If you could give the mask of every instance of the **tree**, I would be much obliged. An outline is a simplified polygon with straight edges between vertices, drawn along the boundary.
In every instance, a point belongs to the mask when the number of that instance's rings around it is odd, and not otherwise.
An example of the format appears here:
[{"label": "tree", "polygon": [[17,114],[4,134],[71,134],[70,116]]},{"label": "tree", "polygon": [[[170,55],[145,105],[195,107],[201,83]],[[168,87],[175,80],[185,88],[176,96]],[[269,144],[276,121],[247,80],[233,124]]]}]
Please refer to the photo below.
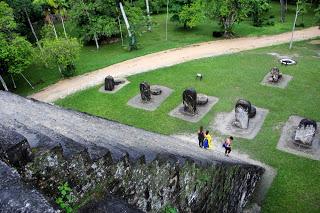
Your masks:
[{"label": "tree", "polygon": [[2,67],[11,74],[19,74],[23,72],[32,62],[33,56],[33,49],[31,44],[24,38],[20,36],[16,36],[11,40],[7,40],[2,36],[0,37],[1,41],[1,46],[0,55],[1,67]]},{"label": "tree", "polygon": [[57,32],[53,20],[52,22],[51,13],[53,9],[54,4],[55,6],[55,1],[53,0],[33,0],[33,4],[36,5],[41,6],[43,9],[45,15],[48,20],[50,25],[51,25],[56,38],[58,38]]},{"label": "tree", "polygon": [[184,5],[182,8],[181,12],[178,14],[180,22],[185,24],[183,25],[187,27],[188,28],[192,28],[199,24],[203,22],[205,18],[204,11],[203,13],[204,8],[201,0],[197,0],[195,1],[189,5]]},{"label": "tree", "polygon": [[251,5],[249,14],[252,18],[253,22],[253,25],[258,27],[262,26],[265,19],[266,19],[266,15],[268,11],[269,11],[271,7],[267,0],[251,0],[250,5]]},{"label": "tree", "polygon": [[206,0],[206,4],[205,6],[207,13],[208,17],[209,17],[214,20],[218,19],[220,25],[224,33],[225,38],[226,37],[231,37],[233,34],[233,29],[234,23],[243,21],[247,16],[248,12],[250,9],[250,0]]},{"label": "tree", "polygon": [[171,11],[173,14],[170,20],[174,22],[182,23],[185,29],[187,28],[187,24],[185,20],[184,23],[180,18],[179,14],[180,14],[183,8],[184,7],[188,7],[192,4],[192,0],[173,0],[171,4]]},{"label": "tree", "polygon": [[304,9],[303,5],[302,7],[303,3],[300,1],[304,1],[302,0],[298,0],[296,3],[296,12],[294,21],[292,30],[292,34],[290,43],[289,48],[290,49],[292,48],[293,40],[293,36],[296,25],[296,23],[299,13],[300,15],[301,9]]},{"label": "tree", "polygon": [[74,38],[46,38],[42,40],[43,48],[46,56],[46,60],[51,64],[55,64],[62,68],[62,73],[65,77],[69,77],[75,74],[75,61],[78,59],[81,47],[80,43]]},{"label": "tree", "polygon": [[[37,5],[32,4],[32,0],[6,0],[7,4],[13,9],[15,22],[18,23],[17,26],[17,31],[22,35],[27,36],[27,37],[31,42],[35,41],[41,50],[41,48],[39,45],[39,40],[33,25],[33,22],[37,22],[37,25],[41,27],[42,23],[41,7],[35,6]],[[31,32],[27,29],[31,28]],[[32,35],[33,37],[35,39],[32,39]]]},{"label": "tree", "polygon": [[[0,2],[0,47],[1,45],[0,52],[0,73],[4,74],[8,73],[12,75],[15,74],[20,74],[25,78],[22,73],[27,67],[31,64],[33,56],[33,49],[31,43],[27,41],[24,37],[22,37],[15,33],[17,26],[14,20],[13,11],[5,2]],[[0,75],[2,83],[5,89],[6,86],[1,76]]]},{"label": "tree", "polygon": [[97,1],[93,0],[71,0],[70,6],[72,5],[70,12],[70,16],[72,21],[78,28],[81,36],[81,40],[85,42],[89,42],[94,40],[96,43],[97,49],[99,48],[98,41],[107,37],[110,37],[118,34],[119,32],[117,20],[118,15],[116,1],[110,0],[101,0]]},{"label": "tree", "polygon": [[304,27],[304,14],[308,13],[307,12],[307,4],[306,0],[297,0],[296,4],[298,4],[299,12],[298,16],[299,14],[301,18],[301,24],[300,22],[299,26]]}]

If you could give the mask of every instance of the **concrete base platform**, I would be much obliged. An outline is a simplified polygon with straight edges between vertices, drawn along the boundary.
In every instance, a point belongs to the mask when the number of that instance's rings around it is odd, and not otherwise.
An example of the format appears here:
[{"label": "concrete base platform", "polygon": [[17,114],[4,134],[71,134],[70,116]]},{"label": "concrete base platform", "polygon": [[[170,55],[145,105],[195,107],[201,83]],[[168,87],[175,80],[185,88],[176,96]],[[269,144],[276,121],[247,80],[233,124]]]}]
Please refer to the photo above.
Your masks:
[{"label": "concrete base platform", "polygon": [[[308,148],[304,148],[297,145],[293,143],[295,134],[295,131],[299,124],[299,123],[303,117],[297,116],[290,116],[284,127],[283,127],[281,136],[277,145],[277,149],[293,154],[316,160],[320,160],[320,133],[319,128],[316,132],[312,145],[312,147]],[[317,122],[318,127],[320,126],[320,122]]]},{"label": "concrete base platform", "polygon": [[110,94],[116,93],[118,91],[125,86],[131,82],[126,79],[115,79],[118,80],[124,80],[125,82],[121,84],[117,85],[116,84],[114,90],[111,91],[105,90],[105,86],[104,84],[101,88],[100,86],[99,92]]},{"label": "concrete base platform", "polygon": [[211,109],[218,101],[220,99],[216,98],[218,97],[208,96],[208,103],[204,105],[201,105],[197,106],[197,111],[194,115],[190,113],[184,111],[184,107],[182,103],[177,107],[170,112],[169,115],[186,121],[195,123],[201,120]]},{"label": "concrete base platform", "polygon": [[268,81],[268,79],[270,75],[269,72],[263,79],[261,83],[260,84],[262,85],[281,88],[283,89],[286,88],[288,84],[292,79],[293,77],[289,75],[283,74],[282,73],[282,77],[279,82],[275,83],[271,82]]},{"label": "concrete base platform", "polygon": [[220,132],[224,135],[229,135],[242,138],[251,139],[255,138],[255,137],[260,130],[267,115],[269,111],[269,110],[261,108],[256,107],[256,116],[253,118],[249,120],[249,126],[247,129],[243,129],[233,126],[232,124],[235,119],[235,114],[234,110],[228,113],[218,113],[218,114],[213,122],[211,126],[212,129]]},{"label": "concrete base platform", "polygon": [[142,101],[140,93],[128,101],[128,105],[133,107],[150,111],[153,111],[157,109],[165,99],[167,99],[173,91],[172,89],[163,86],[157,85],[153,85],[152,84],[151,89],[156,88],[160,88],[162,91],[163,92],[159,95],[151,95],[151,100],[147,102],[143,101]]}]

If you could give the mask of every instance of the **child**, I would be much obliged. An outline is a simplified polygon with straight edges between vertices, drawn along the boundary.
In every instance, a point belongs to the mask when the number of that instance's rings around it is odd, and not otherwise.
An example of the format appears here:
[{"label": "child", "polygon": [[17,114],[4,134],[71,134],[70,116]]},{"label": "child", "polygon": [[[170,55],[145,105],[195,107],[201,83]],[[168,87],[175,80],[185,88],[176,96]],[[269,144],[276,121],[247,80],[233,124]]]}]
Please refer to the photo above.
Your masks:
[{"label": "child", "polygon": [[211,134],[210,136],[208,129],[205,134],[205,138],[203,142],[203,148],[208,149],[208,148],[212,148],[212,139]]}]

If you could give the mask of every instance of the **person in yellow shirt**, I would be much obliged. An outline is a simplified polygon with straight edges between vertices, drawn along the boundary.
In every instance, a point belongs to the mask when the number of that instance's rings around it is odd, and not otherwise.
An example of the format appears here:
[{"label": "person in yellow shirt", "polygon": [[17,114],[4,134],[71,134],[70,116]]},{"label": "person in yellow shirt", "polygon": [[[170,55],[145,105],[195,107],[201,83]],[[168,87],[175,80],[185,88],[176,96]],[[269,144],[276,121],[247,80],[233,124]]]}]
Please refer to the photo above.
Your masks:
[{"label": "person in yellow shirt", "polygon": [[203,147],[206,149],[214,149],[213,142],[212,144],[212,139],[211,134],[210,136],[208,129],[205,134],[205,138],[203,143]]}]

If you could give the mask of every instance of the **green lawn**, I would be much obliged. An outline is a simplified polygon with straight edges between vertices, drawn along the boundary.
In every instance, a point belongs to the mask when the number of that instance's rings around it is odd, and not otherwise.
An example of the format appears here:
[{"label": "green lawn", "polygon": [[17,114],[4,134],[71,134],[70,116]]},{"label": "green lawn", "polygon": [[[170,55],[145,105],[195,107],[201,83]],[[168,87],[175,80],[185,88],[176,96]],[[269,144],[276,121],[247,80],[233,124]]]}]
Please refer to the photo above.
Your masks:
[{"label": "green lawn", "polygon": [[[249,51],[236,54],[198,60],[129,77],[130,83],[115,94],[103,94],[98,91],[98,87],[79,92],[62,100],[57,101],[58,105],[86,112],[152,131],[167,134],[182,132],[194,133],[199,125],[208,126],[218,112],[226,112],[232,110],[237,99],[242,98],[249,99],[254,105],[271,110],[270,111],[261,130],[254,140],[236,139],[234,144],[236,149],[246,152],[253,158],[263,162],[277,169],[278,173],[263,205],[263,212],[319,212],[320,208],[319,198],[320,194],[320,162],[300,157],[277,150],[276,146],[281,133],[282,127],[290,115],[299,115],[320,121],[320,68],[320,45],[313,45],[307,42],[294,43],[294,48],[289,52],[287,44]],[[209,113],[199,122],[195,124],[186,122],[169,116],[168,113],[180,103],[183,90],[188,87],[195,87],[198,92],[218,97],[219,101]],[[152,112],[136,109],[126,105],[127,101],[139,92],[138,84],[145,80],[153,84],[160,84],[174,89],[173,93],[156,111]],[[261,81],[270,68],[279,65],[281,72],[294,76],[286,89],[280,89],[260,85]],[[297,54],[297,65],[291,66],[281,66],[275,57],[266,53],[275,52],[285,55]],[[195,81],[195,75],[198,71],[204,75],[203,81]]]},{"label": "green lawn", "polygon": [[[218,31],[219,29],[218,25],[209,20],[197,27],[191,30],[184,30],[181,26],[171,22],[169,22],[168,29],[168,41],[165,40],[165,15],[156,15],[151,17],[155,23],[152,32],[143,33],[138,39],[140,44],[139,50],[131,52],[128,52],[126,48],[121,46],[121,42],[111,44],[101,45],[101,49],[97,51],[94,46],[84,46],[81,51],[80,58],[76,64],[77,68],[76,76],[101,68],[126,60],[150,53],[172,48],[185,46],[191,44],[201,42],[215,40],[211,35],[213,31]],[[20,76],[15,77],[18,87],[15,92],[22,95],[27,95],[38,91],[47,86],[56,82],[62,78],[56,66],[47,68],[37,62],[24,72],[27,77],[35,86],[35,90],[32,90]],[[290,5],[287,16],[287,20],[284,24],[279,22],[279,3],[272,3],[272,10],[269,14],[275,16],[275,26],[255,27],[253,26],[250,20],[235,25],[235,32],[237,36],[250,36],[276,34],[292,30],[291,29],[295,11],[295,7]],[[304,17],[306,27],[314,25],[315,20],[314,19],[313,12],[310,10]],[[66,27],[69,34],[75,35],[75,29],[71,24],[67,22]],[[60,31],[62,36],[61,26],[57,26]],[[5,81],[10,82],[10,78]]]}]

